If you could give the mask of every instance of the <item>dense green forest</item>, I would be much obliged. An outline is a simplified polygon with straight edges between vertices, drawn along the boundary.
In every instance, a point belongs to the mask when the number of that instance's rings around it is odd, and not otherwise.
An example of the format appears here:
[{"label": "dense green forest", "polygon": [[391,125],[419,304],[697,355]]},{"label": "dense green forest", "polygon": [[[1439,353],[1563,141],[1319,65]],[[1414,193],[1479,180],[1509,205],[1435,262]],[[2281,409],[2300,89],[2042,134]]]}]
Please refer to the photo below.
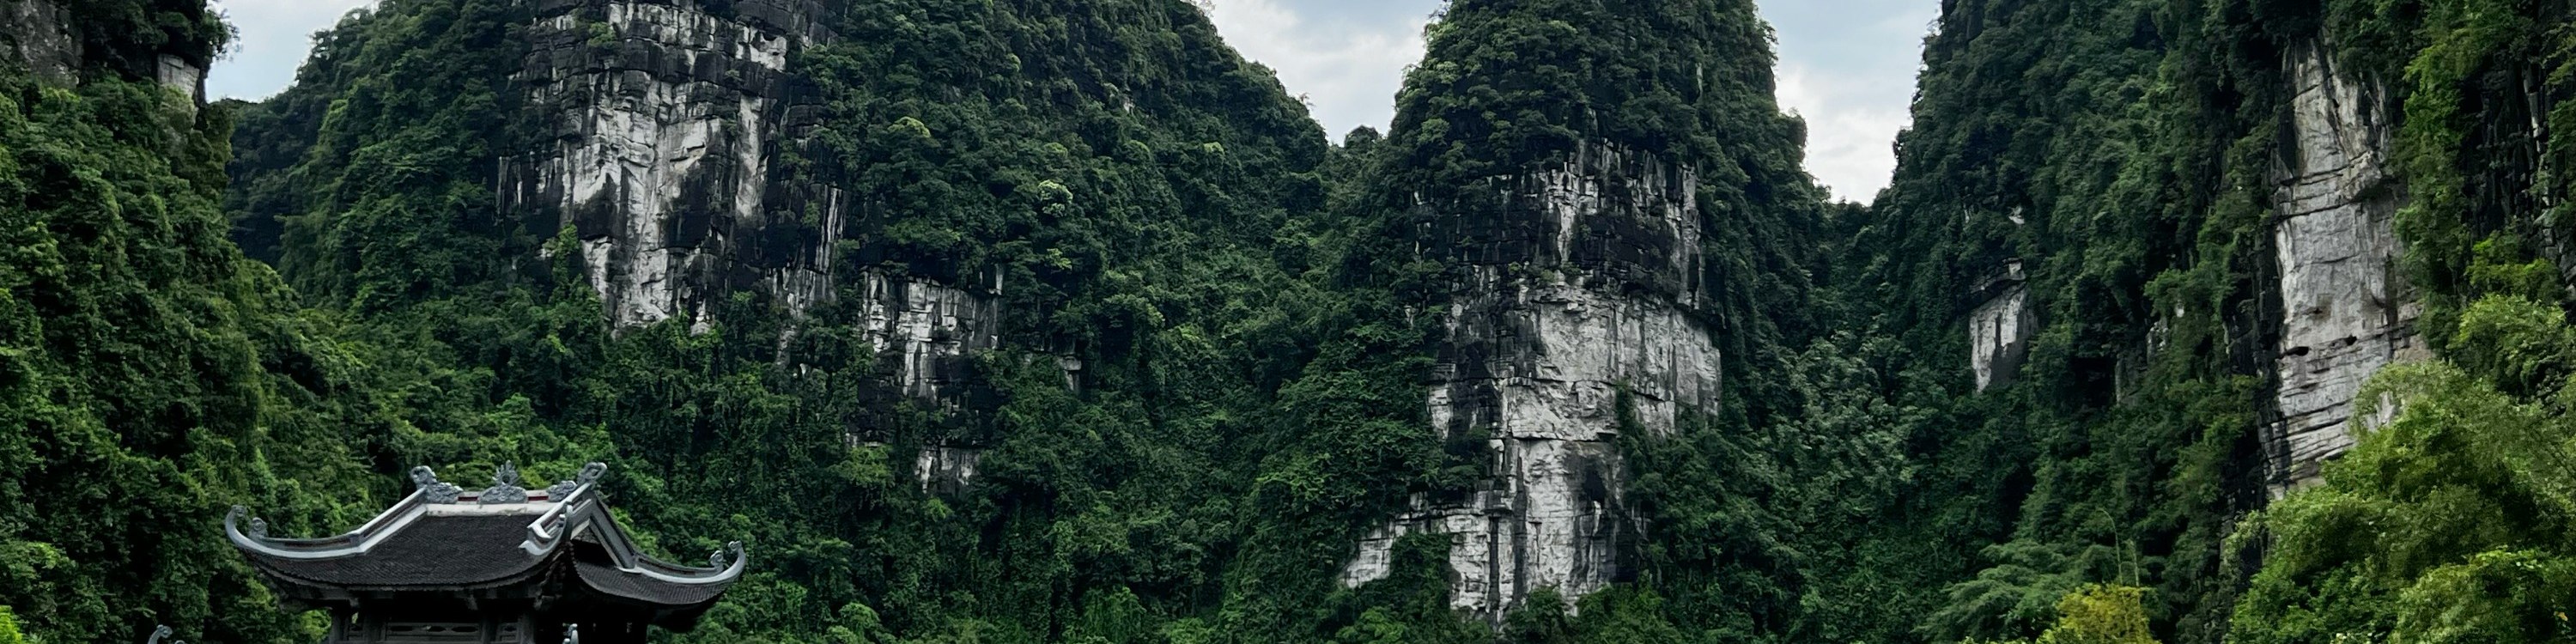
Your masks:
[{"label": "dense green forest", "polygon": [[[201,102],[192,72],[217,63],[231,32],[203,0],[0,0],[27,28],[0,35],[0,642],[132,642],[162,623],[190,642],[314,642],[327,620],[286,611],[221,536],[224,507],[252,506],[284,535],[336,534],[406,495],[412,465],[471,482],[510,462],[544,481],[604,460],[606,489],[649,550],[686,554],[746,540],[756,565],[681,642],[2121,642],[2567,641],[2576,599],[2576,224],[2563,219],[2576,120],[2576,13],[2562,0],[1942,0],[1892,186],[1870,204],[1832,203],[1801,169],[1806,125],[1775,102],[1771,35],[1749,0],[1454,0],[1432,21],[1389,128],[1329,137],[1269,70],[1239,56],[1186,0],[384,0],[320,34],[293,87],[263,102]],[[1601,506],[1602,588],[1537,587],[1487,611],[1461,607],[1460,535],[1396,530],[1381,574],[1351,582],[1355,548],[1430,511],[1529,487],[1533,476],[1495,464],[1530,443],[1514,419],[1452,418],[1464,371],[1578,353],[1548,321],[1569,293],[1709,346],[1714,404],[1698,405],[1634,370],[1603,380],[1602,426],[1577,498]],[[2302,346],[2322,312],[2294,295],[2315,273],[2301,229],[2311,175],[2345,181],[2325,212],[2380,212],[2402,250],[2385,256],[2386,334]],[[2425,349],[2351,385],[2348,451],[2306,476],[2284,407],[2309,356],[2384,341]],[[1507,373],[1491,396],[1547,377]]]}]

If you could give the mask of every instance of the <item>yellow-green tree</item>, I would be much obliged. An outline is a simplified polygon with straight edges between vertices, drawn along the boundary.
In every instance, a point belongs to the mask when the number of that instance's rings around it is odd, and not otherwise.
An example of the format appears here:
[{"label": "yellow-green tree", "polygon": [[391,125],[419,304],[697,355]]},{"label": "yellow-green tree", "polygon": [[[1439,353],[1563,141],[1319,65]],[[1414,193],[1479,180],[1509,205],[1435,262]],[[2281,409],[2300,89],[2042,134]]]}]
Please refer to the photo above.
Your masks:
[{"label": "yellow-green tree", "polygon": [[0,644],[26,644],[27,640],[23,636],[18,628],[12,611],[8,606],[0,605]]},{"label": "yellow-green tree", "polygon": [[2086,586],[2066,595],[2058,604],[2059,621],[2039,638],[2038,644],[2155,644],[2143,603],[2145,589],[2139,587],[2104,584]]}]

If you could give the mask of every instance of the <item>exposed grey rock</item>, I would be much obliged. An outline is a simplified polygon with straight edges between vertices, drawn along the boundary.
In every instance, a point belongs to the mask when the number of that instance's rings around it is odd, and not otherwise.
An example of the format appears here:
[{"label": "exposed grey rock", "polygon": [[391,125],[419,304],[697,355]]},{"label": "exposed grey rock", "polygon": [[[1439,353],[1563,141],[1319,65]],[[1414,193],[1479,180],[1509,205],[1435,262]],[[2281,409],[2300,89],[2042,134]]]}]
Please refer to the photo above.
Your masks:
[{"label": "exposed grey rock", "polygon": [[1668,303],[1602,292],[1616,287],[1583,278],[1534,284],[1505,277],[1488,268],[1478,268],[1477,286],[1451,304],[1447,349],[1435,375],[1443,382],[1430,392],[1431,420],[1448,435],[1481,430],[1498,437],[1562,440],[1604,440],[1618,432],[1617,404],[1624,386],[1636,422],[1649,432],[1669,433],[1683,406],[1713,407],[1719,386],[1719,351],[1705,325]]},{"label": "exposed grey rock", "polygon": [[797,313],[833,296],[833,246],[847,227],[850,198],[839,189],[786,178],[770,161],[818,116],[815,106],[798,101],[797,79],[788,68],[791,51],[833,38],[817,19],[825,9],[810,0],[736,2],[732,18],[710,15],[688,2],[542,0],[528,37],[530,48],[517,81],[528,91],[529,103],[552,125],[551,149],[531,157],[507,160],[497,181],[504,207],[528,210],[539,229],[567,223],[576,229],[589,281],[619,327],[639,326],[689,314],[705,324],[708,303],[738,289],[761,289]]},{"label": "exposed grey rock", "polygon": [[[690,0],[532,0],[537,19],[528,32],[528,50],[515,80],[550,131],[542,152],[503,161],[495,186],[503,208],[523,213],[533,230],[573,227],[587,280],[619,329],[690,317],[694,333],[711,328],[710,305],[742,290],[762,292],[797,316],[822,303],[849,296],[864,337],[892,367],[892,385],[913,399],[953,405],[954,385],[965,377],[967,355],[999,344],[997,298],[937,283],[836,265],[835,245],[851,226],[853,198],[839,188],[789,177],[773,163],[779,153],[796,148],[822,113],[791,64],[795,51],[836,38],[821,19],[829,9],[814,0],[741,0],[727,16],[710,15]],[[936,446],[917,455],[924,490],[960,490],[973,475],[980,451]]]},{"label": "exposed grey rock", "polygon": [[920,400],[947,400],[948,388],[964,379],[967,356],[999,346],[999,308],[986,296],[933,283],[896,278],[868,271],[850,291],[858,294],[865,335],[880,354],[880,360],[894,360],[896,384],[903,393]]},{"label": "exposed grey rock", "polygon": [[926,447],[916,456],[915,472],[923,492],[944,495],[955,495],[967,490],[977,472],[984,451],[979,449],[951,447]]},{"label": "exposed grey rock", "polygon": [[1371,533],[1342,572],[1342,583],[1353,586],[1384,577],[1393,541],[1414,531],[1446,535],[1450,541],[1451,605],[1494,621],[1539,588],[1556,588],[1569,602],[1621,578],[1617,544],[1635,533],[1621,499],[1621,461],[1615,440],[1624,427],[1669,434],[1687,410],[1714,407],[1719,397],[1721,357],[1712,330],[1697,308],[1701,302],[1700,214],[1695,200],[1696,174],[1648,155],[1610,146],[1587,145],[1558,167],[1490,182],[1501,202],[1484,208],[1438,203],[1441,249],[1462,270],[1446,318],[1447,334],[1427,402],[1430,419],[1446,436],[1486,436],[1491,459],[1486,490],[1463,502],[1439,503],[1416,498],[1413,510]]},{"label": "exposed grey rock", "polygon": [[2027,355],[2030,337],[2037,332],[2036,318],[2029,311],[2029,298],[2021,263],[2017,259],[2008,265],[2003,273],[1985,280],[1979,287],[1976,294],[1982,302],[1972,313],[1969,322],[1969,334],[1971,341],[1971,364],[1979,391],[2008,384]]},{"label": "exposed grey rock", "polygon": [[204,69],[177,56],[164,55],[157,58],[156,79],[162,84],[189,97],[191,106],[203,100],[203,81],[205,74]]},{"label": "exposed grey rock", "polygon": [[2271,470],[2269,484],[2274,496],[2315,479],[2320,464],[2351,448],[2354,399],[2361,385],[2386,364],[2426,357],[2411,327],[2420,310],[2394,263],[2400,252],[2391,222],[2404,197],[2384,166],[2390,137],[2389,101],[2383,88],[2338,70],[2330,45],[2312,44],[2292,49],[2285,63],[2298,86],[2292,104],[2292,137],[2276,177],[2275,205],[2280,217],[2275,233],[2284,316],[2277,360],[2279,422],[2266,429],[2264,443]]},{"label": "exposed grey rock", "polygon": [[55,0],[0,0],[0,20],[11,27],[0,31],[0,41],[8,45],[6,52],[11,58],[8,62],[25,65],[42,81],[58,85],[76,84],[84,55],[81,39],[71,29],[72,19],[68,9]]}]

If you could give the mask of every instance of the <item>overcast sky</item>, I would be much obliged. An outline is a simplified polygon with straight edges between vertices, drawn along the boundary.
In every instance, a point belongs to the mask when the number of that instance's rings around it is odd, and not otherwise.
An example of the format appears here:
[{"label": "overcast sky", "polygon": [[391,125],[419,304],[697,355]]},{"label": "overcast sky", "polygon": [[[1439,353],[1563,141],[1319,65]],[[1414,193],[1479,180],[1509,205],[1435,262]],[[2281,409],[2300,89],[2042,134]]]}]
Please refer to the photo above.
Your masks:
[{"label": "overcast sky", "polygon": [[[1808,169],[1843,199],[1867,201],[1885,184],[1893,167],[1891,139],[1906,123],[1922,37],[1935,15],[1937,0],[1760,0],[1765,16],[1778,29],[1781,104],[1807,118],[1810,128]],[[1276,69],[1290,92],[1307,97],[1317,118],[1336,137],[1360,125],[1386,128],[1403,68],[1422,56],[1421,28],[1442,0],[1213,0],[1215,21],[1237,50]],[[288,85],[309,46],[309,33],[332,26],[342,13],[372,0],[217,0],[242,36],[229,59],[218,63],[208,79],[210,94],[217,97],[264,98]]]}]

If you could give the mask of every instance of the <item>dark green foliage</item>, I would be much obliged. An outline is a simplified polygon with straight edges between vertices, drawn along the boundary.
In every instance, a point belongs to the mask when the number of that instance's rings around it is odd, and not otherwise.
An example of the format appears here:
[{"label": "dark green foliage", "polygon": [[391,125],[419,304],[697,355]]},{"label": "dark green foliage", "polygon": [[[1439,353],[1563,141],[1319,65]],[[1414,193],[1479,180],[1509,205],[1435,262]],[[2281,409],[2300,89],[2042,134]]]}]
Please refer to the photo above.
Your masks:
[{"label": "dark green foliage", "polygon": [[226,642],[309,638],[308,627],[273,610],[266,593],[221,540],[218,518],[229,503],[256,503],[284,527],[344,520],[385,486],[363,476],[363,457],[329,421],[338,406],[358,402],[335,367],[349,356],[329,339],[330,320],[301,314],[269,268],[246,260],[225,239],[220,199],[232,112],[197,107],[193,97],[127,71],[147,54],[190,55],[199,62],[221,42],[220,32],[199,2],[123,3],[72,5],[90,47],[76,88],[37,82],[19,65],[0,66],[0,250],[0,397],[0,559],[0,604],[14,607],[16,628],[37,641],[137,640],[157,622],[177,626],[184,637]]},{"label": "dark green foliage", "polygon": [[[1565,161],[1583,144],[1617,146],[1697,169],[1707,297],[1720,341],[1732,377],[1779,366],[1811,330],[1811,268],[1823,262],[1814,242],[1823,219],[1821,194],[1801,167],[1805,124],[1780,112],[1775,98],[1768,30],[1749,1],[1611,2],[1543,0],[1454,2],[1428,32],[1428,53],[1397,98],[1398,110],[1376,199],[1392,215],[1386,239],[1431,244],[1455,241],[1417,238],[1421,217],[1441,215],[1418,202],[1469,213],[1490,206],[1492,183]],[[1758,415],[1786,403],[1769,378],[1740,378],[1742,408],[1727,413]],[[1434,255],[1458,250],[1432,247]]]},{"label": "dark green foliage", "polygon": [[[1369,136],[1334,148],[1269,75],[1226,50],[1198,11],[1182,1],[942,3],[888,0],[838,7],[836,42],[795,51],[825,118],[776,161],[787,173],[867,196],[834,262],[849,285],[867,270],[958,284],[1002,283],[1005,347],[977,359],[958,414],[889,391],[853,306],[825,304],[796,319],[754,293],[724,300],[700,331],[680,322],[610,333],[570,251],[512,269],[487,259],[572,249],[572,234],[501,216],[487,188],[497,155],[529,146],[512,103],[520,4],[479,0],[398,0],[352,16],[323,38],[293,90],[244,111],[233,233],[317,300],[355,319],[347,332],[371,346],[367,389],[408,393],[351,431],[380,463],[572,462],[614,454],[610,488],[668,552],[700,552],[729,537],[748,537],[761,568],[690,641],[798,641],[822,632],[845,641],[1204,641],[1260,631],[1319,641],[1337,632],[1331,573],[1363,526],[1384,517],[1412,491],[1453,488],[1461,460],[1420,420],[1422,361],[1427,325],[1380,292],[1337,289],[1334,268],[1359,233],[1342,221],[1367,215],[1325,184],[1327,172],[1347,184],[1374,165]],[[976,484],[956,495],[922,493],[910,456],[934,443],[984,448]],[[1467,628],[1443,611],[1415,613],[1421,628]],[[1055,367],[1058,355],[1083,361],[1077,388]]]},{"label": "dark green foliage", "polygon": [[[1928,49],[1916,129],[1901,137],[1901,170],[1860,233],[1870,272],[1854,284],[1879,302],[1879,330],[1904,340],[1892,360],[1906,396],[1965,395],[1958,321],[1974,300],[1960,295],[2011,258],[2024,262],[2041,328],[2018,385],[1951,404],[1912,431],[1921,476],[1892,515],[1917,518],[1878,530],[1886,543],[1958,549],[1934,561],[1980,561],[1963,569],[1883,560],[1880,568],[1915,569],[1915,584],[1950,583],[1927,607],[1919,634],[1941,640],[2031,637],[2055,615],[2054,598],[2090,581],[2149,585],[2144,604],[2158,636],[2178,642],[2550,637],[2553,617],[2513,602],[2561,602],[2549,554],[2525,544],[2564,531],[2514,518],[2513,485],[2485,477],[2520,460],[2467,446],[2498,441],[2389,429],[2372,435],[2350,461],[2411,463],[2429,476],[2458,478],[2457,506],[2400,509],[2431,498],[2372,486],[2346,462],[2321,492],[2294,496],[2255,523],[2262,538],[2225,542],[2239,512],[2258,506],[2251,439],[2266,410],[2275,319],[2269,178],[2287,134],[2285,51],[2327,39],[2349,75],[2388,83],[2401,104],[2394,163],[2410,199],[2397,220],[2413,282],[2425,293],[2424,337],[2475,378],[2400,371],[2385,388],[2431,402],[2422,413],[2494,420],[2484,431],[2511,431],[2501,403],[2444,413],[2483,398],[2463,392],[2490,387],[2527,399],[2549,396],[2563,377],[2564,328],[2552,304],[2562,299],[2560,219],[2543,211],[2562,187],[2541,160],[2564,146],[2528,128],[2563,99],[2563,3],[2448,1],[2348,2],[2160,0],[2063,3],[1951,2]],[[2392,550],[2417,552],[2396,568],[2373,563]],[[2363,516],[2326,507],[2423,514]],[[1901,624],[1893,614],[1858,623]],[[2416,547],[2419,533],[2446,545]]]},{"label": "dark green foliage", "polygon": [[1570,619],[1549,593],[1540,593],[1503,630],[1519,641],[1654,637],[1713,642],[1774,641],[1808,636],[1814,627],[1808,569],[1834,548],[1803,540],[1809,527],[1852,520],[1852,509],[1877,506],[1878,462],[1892,436],[1873,426],[1898,414],[1872,396],[1846,397],[1844,388],[1868,381],[1869,365],[1838,357],[1836,349],[1865,350],[1857,336],[1809,340],[1829,303],[1810,278],[1825,256],[1814,241],[1829,220],[1820,192],[1801,169],[1804,124],[1780,112],[1774,94],[1767,30],[1748,1],[1612,2],[1542,1],[1454,1],[1429,31],[1427,59],[1410,73],[1369,199],[1385,213],[1377,240],[1354,251],[1371,281],[1405,300],[1441,307],[1478,249],[1440,235],[1439,217],[1503,217],[1493,197],[1521,176],[1561,166],[1586,148],[1623,150],[1696,170],[1700,231],[1700,292],[1651,294],[1697,302],[1726,356],[1725,407],[1691,412],[1676,437],[1653,436],[1633,426],[1621,434],[1634,482],[1628,489],[1646,533],[1634,558],[1640,588],[1599,597],[1604,606]]},{"label": "dark green foliage", "polygon": [[[831,5],[836,41],[791,52],[820,120],[772,152],[781,176],[863,196],[831,263],[844,286],[870,274],[1000,288],[1002,348],[977,356],[953,400],[927,404],[890,389],[852,292],[796,315],[757,291],[718,299],[704,318],[611,330],[586,280],[575,232],[507,208],[491,188],[505,161],[545,146],[521,82],[528,3],[499,0],[387,0],[322,35],[296,86],[269,102],[202,107],[147,80],[161,56],[206,61],[223,33],[197,2],[72,1],[88,57],[75,88],[0,73],[0,426],[0,640],[14,619],[40,641],[117,640],[162,621],[193,641],[309,641],[313,625],[283,613],[213,534],[223,505],[249,502],[290,534],[344,529],[396,493],[394,472],[425,462],[472,481],[505,460],[549,476],[594,458],[612,463],[609,489],[656,551],[687,554],[746,538],[759,566],[684,642],[1901,642],[1979,640],[2325,642],[2340,636],[2493,641],[2563,639],[2576,577],[2565,524],[2576,503],[2565,420],[2576,340],[2564,317],[2569,145],[2544,133],[2575,127],[2566,3],[2537,0],[1963,0],[1944,3],[1894,184],[1872,205],[1827,205],[1799,167],[1804,126],[1775,105],[1767,31],[1749,0],[1458,0],[1434,24],[1389,133],[1361,130],[1332,146],[1270,74],[1227,49],[1199,11],[1181,0],[863,0]],[[1457,498],[1488,478],[1481,436],[1441,436],[1423,411],[1441,319],[1467,262],[1429,231],[1434,218],[1490,208],[1494,183],[1562,163],[1588,146],[1609,146],[1695,169],[1703,238],[1693,308],[1725,350],[1725,399],[1664,437],[1623,430],[1636,580],[1568,603],[1550,590],[1489,625],[1451,611],[1445,536],[1401,538],[1387,579],[1345,590],[1333,578],[1359,534],[1421,498]],[[2257,450],[2278,326],[2269,207],[2290,90],[2283,53],[2328,36],[2357,73],[2390,82],[2403,107],[2393,162],[2414,198],[2397,222],[2443,364],[2400,369],[2374,389],[2406,404],[2319,488],[2264,510]],[[1967,373],[1966,316],[2018,262],[2039,327],[2012,384],[1979,393]],[[973,485],[934,492],[914,477],[916,450],[943,444],[984,450]],[[616,31],[594,29],[588,46],[615,52]]]},{"label": "dark green foliage", "polygon": [[[1872,315],[1855,321],[1897,339],[1877,362],[1890,403],[1910,407],[1906,459],[1917,474],[1871,527],[1848,574],[1897,584],[1836,622],[1875,625],[1864,639],[2026,639],[2053,621],[2057,597],[2088,581],[2125,581],[2154,587],[2146,600],[2160,632],[2180,641],[2213,642],[2223,633],[2229,585],[2218,556],[2228,518],[2254,504],[2254,435],[2265,365],[2255,353],[2273,342],[2260,301],[2271,248],[2264,216],[2272,149],[2287,91],[2277,66],[2296,21],[2249,16],[2270,9],[2227,0],[2103,0],[2077,3],[1953,2],[1927,46],[1916,128],[1900,136],[1900,170],[1861,228],[1848,291]],[[2014,271],[2029,276],[2030,310],[2042,321],[2014,385],[1979,396],[1967,380],[1966,313],[1993,292],[1979,286]]]}]

